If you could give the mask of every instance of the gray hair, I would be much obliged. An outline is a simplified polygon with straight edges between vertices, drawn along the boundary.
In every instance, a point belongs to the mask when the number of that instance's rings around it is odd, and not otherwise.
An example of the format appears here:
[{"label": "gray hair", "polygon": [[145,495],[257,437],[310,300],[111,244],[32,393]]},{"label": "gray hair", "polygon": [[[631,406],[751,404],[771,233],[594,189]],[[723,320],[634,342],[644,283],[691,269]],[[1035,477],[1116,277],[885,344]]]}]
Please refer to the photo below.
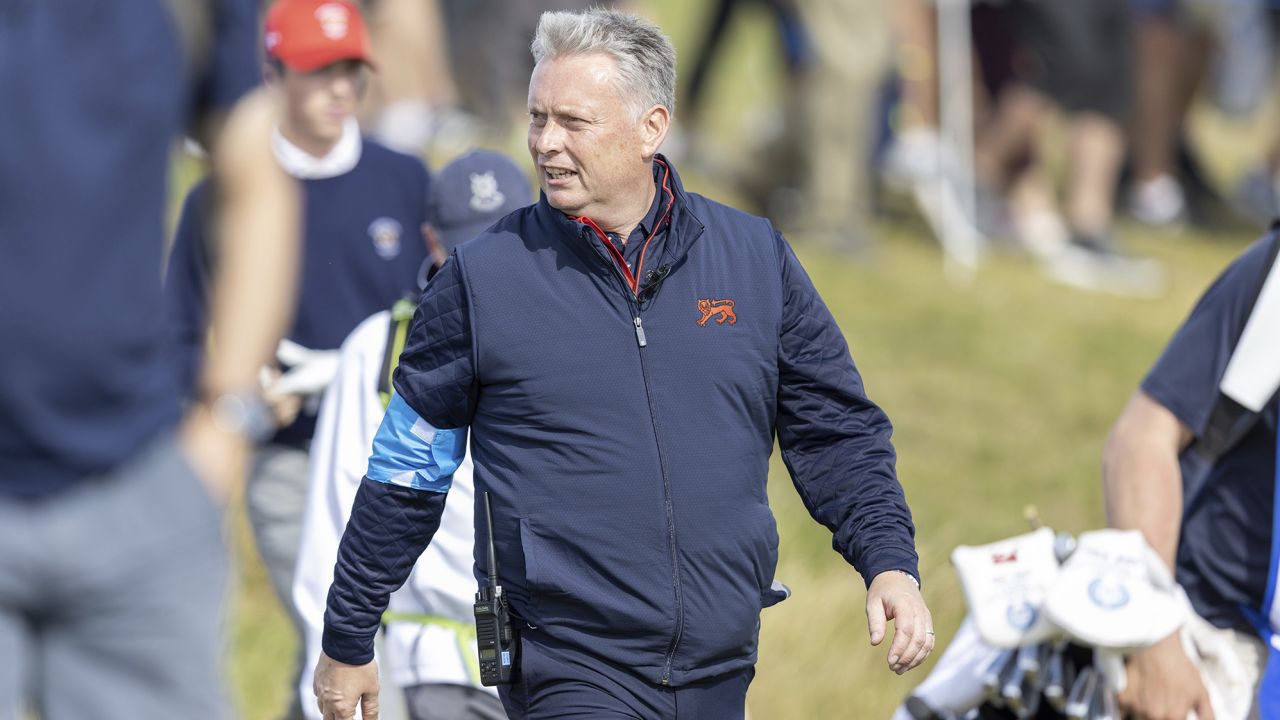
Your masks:
[{"label": "gray hair", "polygon": [[654,24],[636,15],[602,8],[594,8],[580,12],[544,12],[541,16],[531,47],[535,64],[552,57],[601,52],[612,56],[618,67],[624,96],[628,97],[637,114],[655,105],[663,105],[674,115],[675,105],[676,55],[669,38]]}]

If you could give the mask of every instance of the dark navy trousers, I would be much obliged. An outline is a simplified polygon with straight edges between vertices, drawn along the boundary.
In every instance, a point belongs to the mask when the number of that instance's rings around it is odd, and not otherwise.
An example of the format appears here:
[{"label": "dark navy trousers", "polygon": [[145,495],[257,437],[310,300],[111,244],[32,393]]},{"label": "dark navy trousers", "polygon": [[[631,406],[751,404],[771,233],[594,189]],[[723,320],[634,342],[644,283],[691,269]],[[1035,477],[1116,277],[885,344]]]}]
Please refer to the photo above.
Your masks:
[{"label": "dark navy trousers", "polygon": [[750,668],[675,688],[655,684],[629,670],[607,662],[527,628],[522,631],[519,680],[511,686],[501,687],[499,693],[510,720],[590,719],[595,720],[743,720],[746,693],[755,671]]}]

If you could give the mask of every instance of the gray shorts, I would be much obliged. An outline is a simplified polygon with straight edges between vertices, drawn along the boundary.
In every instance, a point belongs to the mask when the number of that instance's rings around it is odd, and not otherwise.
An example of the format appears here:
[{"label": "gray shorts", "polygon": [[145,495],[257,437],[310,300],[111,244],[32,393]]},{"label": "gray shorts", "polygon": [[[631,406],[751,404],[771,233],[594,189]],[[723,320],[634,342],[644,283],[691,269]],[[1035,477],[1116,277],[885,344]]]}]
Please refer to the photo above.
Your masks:
[{"label": "gray shorts", "polygon": [[0,497],[0,720],[13,720],[24,707],[49,720],[170,720],[174,718],[222,719],[228,716],[220,673],[228,561],[222,533],[222,515],[180,453],[173,436],[165,436],[120,467],[45,500],[21,503]]}]

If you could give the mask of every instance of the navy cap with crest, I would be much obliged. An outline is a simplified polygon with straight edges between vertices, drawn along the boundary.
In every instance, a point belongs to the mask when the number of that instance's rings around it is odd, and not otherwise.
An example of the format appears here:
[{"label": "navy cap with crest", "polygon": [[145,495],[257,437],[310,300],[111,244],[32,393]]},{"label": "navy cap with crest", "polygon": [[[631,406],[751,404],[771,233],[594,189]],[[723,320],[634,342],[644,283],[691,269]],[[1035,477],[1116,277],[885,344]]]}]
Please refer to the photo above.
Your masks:
[{"label": "navy cap with crest", "polygon": [[445,249],[449,250],[478,235],[502,217],[533,202],[531,184],[523,170],[505,154],[486,150],[474,150],[448,163],[433,177],[428,199],[428,217]]}]

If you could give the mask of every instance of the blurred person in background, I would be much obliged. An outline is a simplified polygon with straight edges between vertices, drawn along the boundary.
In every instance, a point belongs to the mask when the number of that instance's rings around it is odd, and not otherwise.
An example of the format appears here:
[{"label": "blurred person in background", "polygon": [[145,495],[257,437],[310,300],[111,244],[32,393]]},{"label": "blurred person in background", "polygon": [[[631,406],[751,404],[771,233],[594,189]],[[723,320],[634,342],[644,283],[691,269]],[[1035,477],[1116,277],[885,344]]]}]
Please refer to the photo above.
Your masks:
[{"label": "blurred person in background", "polygon": [[449,58],[449,48],[440,0],[367,0],[370,36],[376,54],[388,59],[371,80],[370,95],[363,114],[370,119],[371,134],[392,149],[409,154],[418,154],[429,146],[449,147],[457,143],[465,143],[474,132],[468,126],[471,120],[459,107],[459,99]]},{"label": "blurred person in background", "polygon": [[552,10],[573,10],[596,6],[607,7],[618,4],[612,0],[440,0],[447,33],[449,52],[462,109],[470,115],[478,135],[477,144],[503,150],[515,142],[520,121],[524,118],[526,82],[532,67],[528,52],[529,43],[541,12]]},{"label": "blurred person in background", "polygon": [[[710,21],[683,95],[687,152],[690,162],[702,172],[732,175],[757,208],[799,240],[810,241],[838,252],[856,254],[866,248],[870,228],[873,190],[870,185],[871,153],[879,120],[880,94],[890,58],[889,9],[880,0],[771,0],[759,3],[725,0],[714,5]],[[776,101],[781,116],[778,124],[754,141],[759,147],[737,169],[726,166],[732,161],[707,156],[708,135],[698,130],[708,75],[732,17],[750,4],[765,5],[776,29],[785,70]]]},{"label": "blurred person in background", "polygon": [[901,0],[893,4],[891,19],[892,37],[900,99],[895,125],[894,137],[886,161],[889,166],[886,171],[905,184],[937,172],[939,145],[940,112],[939,105],[936,12],[932,0]]},{"label": "blurred person in background", "polygon": [[890,60],[890,8],[880,0],[796,0],[811,42],[812,59],[799,81],[799,179],[795,201],[774,219],[792,234],[838,252],[856,254],[867,248],[874,194],[871,184],[872,151],[879,122],[881,91]]},{"label": "blurred person in background", "polygon": [[716,0],[710,7],[706,28],[692,62],[692,69],[679,100],[685,125],[695,129],[700,122],[709,77],[728,37],[727,31],[732,20],[739,15],[743,8],[750,5],[760,5],[769,11],[779,38],[786,75],[790,79],[799,79],[809,60],[808,34],[798,14],[794,0]]},{"label": "blurred person in background", "polygon": [[[1229,119],[1252,120],[1266,107],[1266,100],[1276,93],[1276,42],[1280,27],[1280,4],[1272,0],[1235,0],[1222,9],[1221,38],[1208,74],[1212,82],[1208,96],[1214,106]],[[1232,195],[1233,206],[1246,220],[1259,227],[1266,227],[1280,215],[1280,129],[1268,119],[1264,147],[1254,154],[1256,158],[1237,182]]]},{"label": "blurred person in background", "polygon": [[[432,543],[418,559],[405,585],[391,596],[383,622],[383,643],[378,652],[382,674],[404,691],[409,720],[501,720],[506,716],[495,690],[479,686],[473,606],[477,584],[471,572],[474,528],[472,466],[467,459],[454,474],[450,498]],[[398,363],[417,298],[415,293],[361,323],[342,344],[337,376],[324,396],[312,445],[310,483],[293,594],[297,612],[306,624],[307,666],[314,667],[320,656],[324,609],[337,557],[337,548],[391,392],[391,376]],[[489,151],[473,151],[445,165],[433,179],[429,202],[431,220],[425,234],[436,267],[442,266],[452,248],[484,231],[498,219],[532,202],[532,192],[524,172],[508,157]],[[309,675],[300,683],[301,704],[308,718],[321,719]]]},{"label": "blurred person in background", "polygon": [[[221,718],[229,716],[220,678],[223,604],[229,566],[222,533],[222,507],[239,482],[251,434],[265,416],[256,375],[285,329],[293,290],[299,217],[296,186],[270,160],[271,100],[257,91],[257,6],[248,0],[208,2],[97,3],[90,12],[76,3],[9,2],[0,13],[0,89],[6,99],[0,125],[9,141],[0,144],[0,307],[0,334],[6,345],[0,389],[0,718],[12,720],[32,711],[47,720]],[[176,368],[168,354],[162,274],[170,151],[175,139],[188,128],[209,148],[217,193],[208,217],[219,270],[210,280],[210,324],[217,335],[183,412]]]},{"label": "blurred person in background", "polygon": [[[362,138],[356,119],[371,58],[363,17],[355,6],[339,0],[279,0],[270,7],[265,22],[266,85],[282,107],[271,138],[271,157],[290,175],[301,181],[305,207],[300,280],[296,295],[296,312],[272,366],[266,390],[277,425],[255,453],[245,495],[247,512],[257,546],[282,606],[289,609],[307,485],[308,453],[321,393],[333,375],[337,349],[350,331],[365,318],[416,289],[427,260],[420,229],[425,222],[428,173],[421,161]],[[208,275],[220,259],[211,254],[206,237],[213,186],[200,182],[185,198],[166,283],[173,310],[172,323],[182,371],[192,379],[203,362],[208,334]],[[300,637],[302,622],[290,612]]]},{"label": "blurred person in background", "polygon": [[[1111,0],[1080,0],[1071,4],[1041,0],[1014,0],[998,5],[986,5],[975,11],[975,38],[984,84],[991,94],[990,117],[981,126],[975,145],[975,174],[980,187],[1001,197],[1007,203],[1014,237],[1037,258],[1048,277],[1081,289],[1145,296],[1157,294],[1163,290],[1163,269],[1154,261],[1121,256],[1113,239],[1114,198],[1125,153],[1124,125],[1128,104],[1128,15],[1125,7]],[[1062,201],[1038,148],[1054,110],[1060,110],[1067,117],[1067,169]]]},{"label": "blurred person in background", "polygon": [[[793,0],[718,0],[708,6],[707,20],[679,100],[682,110],[680,122],[674,123],[667,142],[667,155],[717,182],[736,186],[762,213],[786,194],[777,192],[783,187],[793,187],[798,182],[800,129],[796,117],[787,111],[798,107],[801,83],[811,59],[810,39]],[[752,10],[766,11],[777,39],[776,47],[783,70],[783,77],[771,104],[744,115],[746,142],[755,149],[750,160],[742,155],[741,146],[727,147],[717,142],[720,137],[707,129],[704,107],[709,103],[709,86],[713,71],[726,50],[730,27],[747,19]]]},{"label": "blurred person in background", "polygon": [[[685,192],[672,165],[658,153],[669,128],[675,93],[675,52],[662,30],[632,14],[600,10],[543,14],[532,48],[536,62],[529,86],[529,151],[538,166],[543,198],[458,247],[424,292],[397,367],[392,394],[339,549],[313,687],[325,713],[344,718],[379,704],[373,642],[390,592],[401,585],[440,524],[447,494],[472,432],[476,491],[491,494],[498,579],[510,601],[519,648],[512,684],[499,689],[509,717],[741,718],[756,659],[760,612],[788,595],[775,581],[777,530],[764,488],[775,437],[808,510],[833,533],[833,546],[864,576],[869,638],[877,646],[888,637],[887,619],[895,624],[886,663],[899,674],[919,665],[933,646],[932,619],[919,590],[914,528],[896,472],[888,418],[866,395],[841,332],[789,247],[768,222]],[[477,553],[476,578],[487,577],[487,553]]]},{"label": "blurred person in background", "polygon": [[[1208,97],[1229,114],[1242,115],[1256,107],[1266,89],[1272,69],[1271,32],[1264,5],[1270,0],[1127,0],[1134,28],[1134,75],[1131,167],[1128,180],[1127,209],[1135,219],[1152,226],[1176,230],[1189,224],[1210,228],[1237,227],[1242,218],[1226,204],[1207,179],[1188,134],[1188,114],[1199,93],[1209,85]],[[1260,204],[1264,215],[1275,203],[1275,198],[1263,195],[1247,179],[1238,190],[1237,209],[1250,215]]]},{"label": "blurred person in background", "polygon": [[1185,718],[1192,709],[1201,719],[1238,720],[1280,717],[1280,608],[1275,592],[1280,562],[1280,497],[1277,493],[1277,385],[1280,381],[1280,269],[1276,265],[1280,237],[1274,229],[1237,258],[1206,291],[1145,378],[1111,430],[1103,454],[1103,486],[1109,526],[1141,530],[1185,591],[1194,612],[1182,630],[1128,660],[1128,682],[1119,699],[1127,712],[1138,718]]}]

